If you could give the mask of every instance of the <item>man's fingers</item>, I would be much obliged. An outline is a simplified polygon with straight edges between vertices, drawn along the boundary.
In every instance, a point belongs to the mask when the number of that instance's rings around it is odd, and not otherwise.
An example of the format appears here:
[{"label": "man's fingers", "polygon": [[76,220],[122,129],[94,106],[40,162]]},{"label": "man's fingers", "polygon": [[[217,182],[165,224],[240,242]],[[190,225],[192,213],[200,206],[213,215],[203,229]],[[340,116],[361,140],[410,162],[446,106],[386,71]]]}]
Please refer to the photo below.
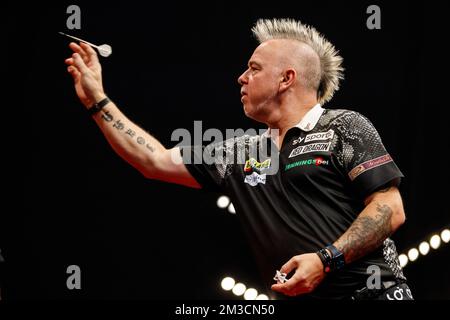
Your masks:
[{"label": "man's fingers", "polygon": [[[287,295],[293,295],[294,291],[294,290],[298,284],[298,280],[296,276],[297,270],[291,278],[284,283],[278,283],[271,286],[271,289],[275,291],[280,292]],[[291,272],[297,268],[298,268],[298,262],[297,257],[293,257],[281,267],[280,272],[287,274],[291,273]]]},{"label": "man's fingers", "polygon": [[77,81],[81,75],[79,71],[73,66],[69,66],[67,69],[68,71],[72,76],[75,82],[76,81]]},{"label": "man's fingers", "polygon": [[293,277],[284,283],[279,283],[272,285],[272,289],[276,291],[284,292],[288,292],[292,290],[296,286],[298,281]]},{"label": "man's fingers", "polygon": [[297,283],[296,282],[294,279],[290,279],[289,281],[282,284],[275,284],[271,286],[272,291],[273,290],[284,294],[290,296],[294,295]]},{"label": "man's fingers", "polygon": [[81,57],[78,53],[74,53],[72,56],[73,60],[73,62],[76,68],[82,73],[89,72],[89,70],[88,68]]},{"label": "man's fingers", "polygon": [[85,63],[88,63],[89,61],[89,57],[85,50],[79,45],[73,42],[72,41],[69,45],[69,46],[73,51],[77,53],[81,56]]},{"label": "man's fingers", "polygon": [[298,265],[297,261],[295,257],[293,257],[286,263],[281,267],[280,272],[288,274],[298,266]]},{"label": "man's fingers", "polygon": [[68,65],[73,65],[74,61],[73,62],[73,58],[69,58],[65,60],[65,63]]},{"label": "man's fingers", "polygon": [[98,57],[96,52],[91,46],[87,44],[82,42],[83,43],[80,43],[81,46],[87,54],[92,61],[94,61],[98,62]]},{"label": "man's fingers", "polygon": [[272,290],[275,291],[282,293],[286,293],[286,287],[285,289],[284,284],[273,284],[271,287]]},{"label": "man's fingers", "polygon": [[281,284],[273,284],[271,287],[272,290],[279,292],[283,292],[283,285]]}]

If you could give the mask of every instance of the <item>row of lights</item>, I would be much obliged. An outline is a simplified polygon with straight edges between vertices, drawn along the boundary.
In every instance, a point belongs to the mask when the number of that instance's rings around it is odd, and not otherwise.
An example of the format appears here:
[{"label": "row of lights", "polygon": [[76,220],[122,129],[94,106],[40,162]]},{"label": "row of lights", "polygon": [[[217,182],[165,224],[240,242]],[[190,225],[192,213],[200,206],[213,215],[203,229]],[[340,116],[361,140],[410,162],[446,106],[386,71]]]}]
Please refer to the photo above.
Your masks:
[{"label": "row of lights", "polygon": [[245,300],[269,300],[268,296],[264,294],[258,294],[257,290],[253,288],[247,288],[244,284],[239,282],[237,284],[236,281],[231,277],[225,277],[221,282],[221,286],[223,290],[227,291],[231,291],[234,295],[239,296],[243,296]]},{"label": "row of lights", "polygon": [[406,254],[399,255],[399,260],[402,267],[406,266],[410,262],[414,262],[419,258],[420,254],[424,256],[428,254],[430,250],[430,246],[433,249],[438,249],[442,242],[447,243],[450,241],[450,229],[445,229],[439,234],[435,234],[430,237],[429,241],[424,241],[419,244],[418,248],[412,248],[408,250]]},{"label": "row of lights", "polygon": [[217,206],[222,209],[228,209],[228,212],[232,214],[234,214],[236,213],[234,207],[229,198],[229,197],[222,195],[224,196],[220,196],[217,201]]}]

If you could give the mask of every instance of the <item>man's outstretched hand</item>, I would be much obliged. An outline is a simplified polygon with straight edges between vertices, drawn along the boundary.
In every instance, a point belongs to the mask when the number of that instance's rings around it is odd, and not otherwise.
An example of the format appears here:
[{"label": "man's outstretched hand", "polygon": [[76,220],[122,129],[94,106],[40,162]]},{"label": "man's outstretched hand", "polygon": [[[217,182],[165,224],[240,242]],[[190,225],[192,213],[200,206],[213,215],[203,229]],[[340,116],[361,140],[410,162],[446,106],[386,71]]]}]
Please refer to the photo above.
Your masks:
[{"label": "man's outstretched hand", "polygon": [[324,279],[325,275],[322,262],[316,253],[309,253],[295,256],[282,266],[279,272],[288,274],[295,269],[295,272],[291,278],[284,283],[279,283],[272,285],[271,289],[289,296],[294,296],[312,292],[320,283]]},{"label": "man's outstretched hand", "polygon": [[72,41],[69,46],[74,52],[71,57],[65,60],[65,62],[68,66],[67,70],[72,75],[77,95],[83,104],[87,107],[89,107],[103,99],[105,96],[102,83],[101,66],[98,59],[97,54],[91,46],[81,42],[80,46]]}]

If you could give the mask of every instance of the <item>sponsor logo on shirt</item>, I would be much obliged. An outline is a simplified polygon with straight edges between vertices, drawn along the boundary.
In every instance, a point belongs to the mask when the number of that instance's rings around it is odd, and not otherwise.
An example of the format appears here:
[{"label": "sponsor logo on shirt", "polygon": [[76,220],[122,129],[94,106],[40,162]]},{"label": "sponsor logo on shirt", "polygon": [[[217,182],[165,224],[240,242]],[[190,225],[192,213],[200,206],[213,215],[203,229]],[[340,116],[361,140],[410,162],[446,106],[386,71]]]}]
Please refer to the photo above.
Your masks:
[{"label": "sponsor logo on shirt", "polygon": [[366,171],[385,164],[393,161],[389,154],[387,154],[371,160],[369,160],[360,164],[355,167],[348,173],[349,177],[352,181],[358,176],[364,172]]},{"label": "sponsor logo on shirt", "polygon": [[331,145],[331,141],[327,143],[315,143],[297,147],[290,152],[289,158],[295,157],[299,155],[308,153],[312,152],[323,151],[328,151]]},{"label": "sponsor logo on shirt", "polygon": [[265,184],[266,182],[266,174],[261,174],[261,175],[255,172],[245,176],[245,178],[244,182],[252,186],[255,186],[260,183]]},{"label": "sponsor logo on shirt", "polygon": [[286,171],[295,167],[301,166],[316,165],[314,166],[328,165],[329,163],[329,161],[324,159],[320,157],[315,157],[317,158],[312,158],[298,161],[290,164],[287,164],[285,167],[285,171]]},{"label": "sponsor logo on shirt", "polygon": [[295,145],[300,143],[306,138],[304,137],[300,137],[297,139],[293,140],[293,145]]},{"label": "sponsor logo on shirt", "polygon": [[258,162],[255,158],[251,158],[247,160],[244,166],[244,173],[246,174],[244,182],[252,186],[255,186],[260,183],[265,184],[266,182],[266,173],[262,173],[269,169],[271,164],[271,159],[267,159],[262,162]]},{"label": "sponsor logo on shirt", "polygon": [[247,160],[244,166],[244,172],[247,174],[254,172],[260,173],[269,168],[271,163],[271,159],[267,159],[261,163],[256,160],[257,159],[251,158],[248,160]]},{"label": "sponsor logo on shirt", "polygon": [[326,132],[321,132],[308,134],[305,138],[305,143],[306,143],[319,140],[327,140],[333,138],[334,134],[334,130],[331,129]]}]

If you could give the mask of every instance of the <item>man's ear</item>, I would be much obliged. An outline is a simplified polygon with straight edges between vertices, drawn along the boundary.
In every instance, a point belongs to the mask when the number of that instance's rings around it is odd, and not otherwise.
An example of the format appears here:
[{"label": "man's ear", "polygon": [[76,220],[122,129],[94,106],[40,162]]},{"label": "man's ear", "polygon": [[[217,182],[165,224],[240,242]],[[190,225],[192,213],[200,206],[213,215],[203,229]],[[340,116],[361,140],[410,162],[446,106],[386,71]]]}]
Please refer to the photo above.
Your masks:
[{"label": "man's ear", "polygon": [[294,69],[290,68],[292,69],[288,69],[283,72],[279,87],[279,91],[282,92],[283,92],[289,89],[294,84],[297,77],[297,73]]}]

